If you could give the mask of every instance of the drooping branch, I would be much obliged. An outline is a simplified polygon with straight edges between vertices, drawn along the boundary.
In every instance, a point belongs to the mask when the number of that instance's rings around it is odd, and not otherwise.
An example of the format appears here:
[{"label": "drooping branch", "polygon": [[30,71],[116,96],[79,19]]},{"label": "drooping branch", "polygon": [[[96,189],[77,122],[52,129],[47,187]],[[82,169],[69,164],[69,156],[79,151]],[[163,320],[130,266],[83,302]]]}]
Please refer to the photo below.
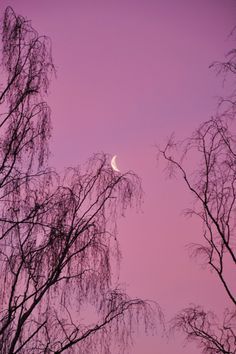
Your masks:
[{"label": "drooping branch", "polygon": [[47,93],[49,82],[49,74],[54,71],[51,54],[50,43],[49,38],[39,36],[37,32],[33,29],[29,21],[15,14],[11,7],[8,7],[5,12],[2,27],[2,65],[6,75],[5,89],[0,92],[0,103],[3,109],[0,125],[2,138],[1,143],[0,187],[15,188],[16,191],[18,187],[16,182],[21,178],[26,178],[27,173],[31,172],[34,168],[42,168],[48,153],[47,141],[50,136],[51,127],[50,118],[50,109],[47,104],[43,99],[44,94]]}]

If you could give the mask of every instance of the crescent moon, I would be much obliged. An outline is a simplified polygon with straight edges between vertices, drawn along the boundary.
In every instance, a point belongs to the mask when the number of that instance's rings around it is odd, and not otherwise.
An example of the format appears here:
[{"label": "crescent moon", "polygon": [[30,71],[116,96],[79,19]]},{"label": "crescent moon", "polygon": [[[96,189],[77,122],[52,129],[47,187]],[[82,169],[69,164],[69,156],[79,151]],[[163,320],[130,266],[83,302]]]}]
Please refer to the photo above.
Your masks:
[{"label": "crescent moon", "polygon": [[114,155],[111,160],[111,166],[114,171],[119,172],[120,172],[120,171],[117,166],[116,161],[117,155]]}]

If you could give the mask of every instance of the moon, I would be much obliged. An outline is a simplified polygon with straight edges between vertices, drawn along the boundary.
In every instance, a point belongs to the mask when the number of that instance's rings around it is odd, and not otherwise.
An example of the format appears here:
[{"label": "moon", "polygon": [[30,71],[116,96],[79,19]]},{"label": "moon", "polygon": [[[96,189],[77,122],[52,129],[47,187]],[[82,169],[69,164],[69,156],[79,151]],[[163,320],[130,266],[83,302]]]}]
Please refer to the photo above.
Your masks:
[{"label": "moon", "polygon": [[119,172],[120,172],[120,171],[117,166],[116,161],[117,155],[114,155],[111,160],[111,166],[114,171]]}]

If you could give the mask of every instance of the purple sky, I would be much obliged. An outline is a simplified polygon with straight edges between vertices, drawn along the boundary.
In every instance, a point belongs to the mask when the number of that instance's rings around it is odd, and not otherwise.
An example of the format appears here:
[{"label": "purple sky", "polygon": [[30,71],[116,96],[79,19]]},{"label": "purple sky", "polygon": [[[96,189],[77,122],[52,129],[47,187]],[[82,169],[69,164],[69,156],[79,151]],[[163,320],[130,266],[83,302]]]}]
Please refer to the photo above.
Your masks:
[{"label": "purple sky", "polygon": [[[174,131],[179,138],[187,137],[198,124],[214,114],[218,95],[222,93],[222,81],[208,66],[212,61],[223,59],[223,55],[236,43],[226,37],[235,25],[236,5],[235,0],[53,0],[0,0],[0,11],[10,4],[15,11],[27,17],[40,34],[46,34],[52,39],[54,60],[57,70],[57,79],[52,82],[49,102],[52,109],[53,135],[51,143],[51,163],[61,170],[65,167],[82,163],[94,152],[104,152],[118,155],[117,162],[121,172],[132,169],[141,177],[145,194],[142,212],[131,211],[119,222],[120,240],[123,256],[121,271],[121,282],[127,285],[129,295],[156,300],[162,307],[168,319],[182,308],[193,302],[221,312],[226,304],[224,294],[214,275],[189,258],[185,245],[200,239],[200,228],[196,220],[187,220],[182,214],[183,209],[190,205],[191,199],[180,180],[166,180],[163,171],[163,164],[156,161],[155,144],[164,144],[168,136]],[[140,335],[129,354],[196,354],[200,352],[193,346],[182,348],[182,338],[172,338],[168,343],[161,336],[147,337]]]}]

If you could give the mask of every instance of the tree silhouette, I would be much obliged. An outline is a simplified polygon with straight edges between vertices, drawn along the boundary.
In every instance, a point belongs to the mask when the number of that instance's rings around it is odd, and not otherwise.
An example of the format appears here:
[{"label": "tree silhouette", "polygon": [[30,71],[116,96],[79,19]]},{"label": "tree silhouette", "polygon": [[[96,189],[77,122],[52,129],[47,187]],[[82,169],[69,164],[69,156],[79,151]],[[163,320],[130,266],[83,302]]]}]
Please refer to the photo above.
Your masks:
[{"label": "tree silhouette", "polygon": [[[99,353],[122,352],[132,341],[132,333],[140,321],[146,330],[153,330],[155,325],[155,306],[138,298],[131,299],[114,282],[112,270],[115,261],[119,261],[120,253],[117,239],[116,221],[118,216],[124,213],[127,207],[139,202],[142,193],[139,178],[133,173],[118,174],[113,171],[105,154],[94,155],[83,168],[68,168],[62,177],[47,166],[48,150],[48,140],[51,132],[50,109],[44,99],[48,89],[50,75],[55,71],[52,61],[50,40],[44,36],[39,36],[26,19],[15,14],[12,8],[7,7],[2,23],[2,77],[6,84],[1,86],[0,101],[2,109],[0,126],[1,130],[0,149],[0,267],[1,271],[0,286],[0,353],[7,353]],[[84,311],[90,303],[92,313],[83,321]]]},{"label": "tree silhouette", "polygon": [[[231,354],[236,353],[236,306],[235,283],[231,280],[236,268],[236,140],[235,129],[236,107],[235,92],[230,96],[220,100],[219,108],[216,116],[205,122],[193,133],[191,137],[181,142],[175,142],[173,136],[168,142],[164,150],[159,150],[168,164],[167,169],[171,175],[178,171],[183,179],[187,188],[192,194],[194,198],[194,207],[188,210],[186,214],[197,216],[202,222],[203,227],[202,244],[191,244],[191,251],[193,256],[202,258],[209,268],[213,270],[224,289],[227,299],[231,306],[224,311],[222,324],[212,312],[206,311],[201,307],[193,305],[183,310],[172,319],[172,329],[182,331],[188,340],[197,342],[203,353],[215,354],[220,353]],[[236,74],[236,50],[229,52],[226,63],[214,63],[213,65],[217,70],[226,74],[230,73]],[[194,169],[191,162],[194,156]]]}]

